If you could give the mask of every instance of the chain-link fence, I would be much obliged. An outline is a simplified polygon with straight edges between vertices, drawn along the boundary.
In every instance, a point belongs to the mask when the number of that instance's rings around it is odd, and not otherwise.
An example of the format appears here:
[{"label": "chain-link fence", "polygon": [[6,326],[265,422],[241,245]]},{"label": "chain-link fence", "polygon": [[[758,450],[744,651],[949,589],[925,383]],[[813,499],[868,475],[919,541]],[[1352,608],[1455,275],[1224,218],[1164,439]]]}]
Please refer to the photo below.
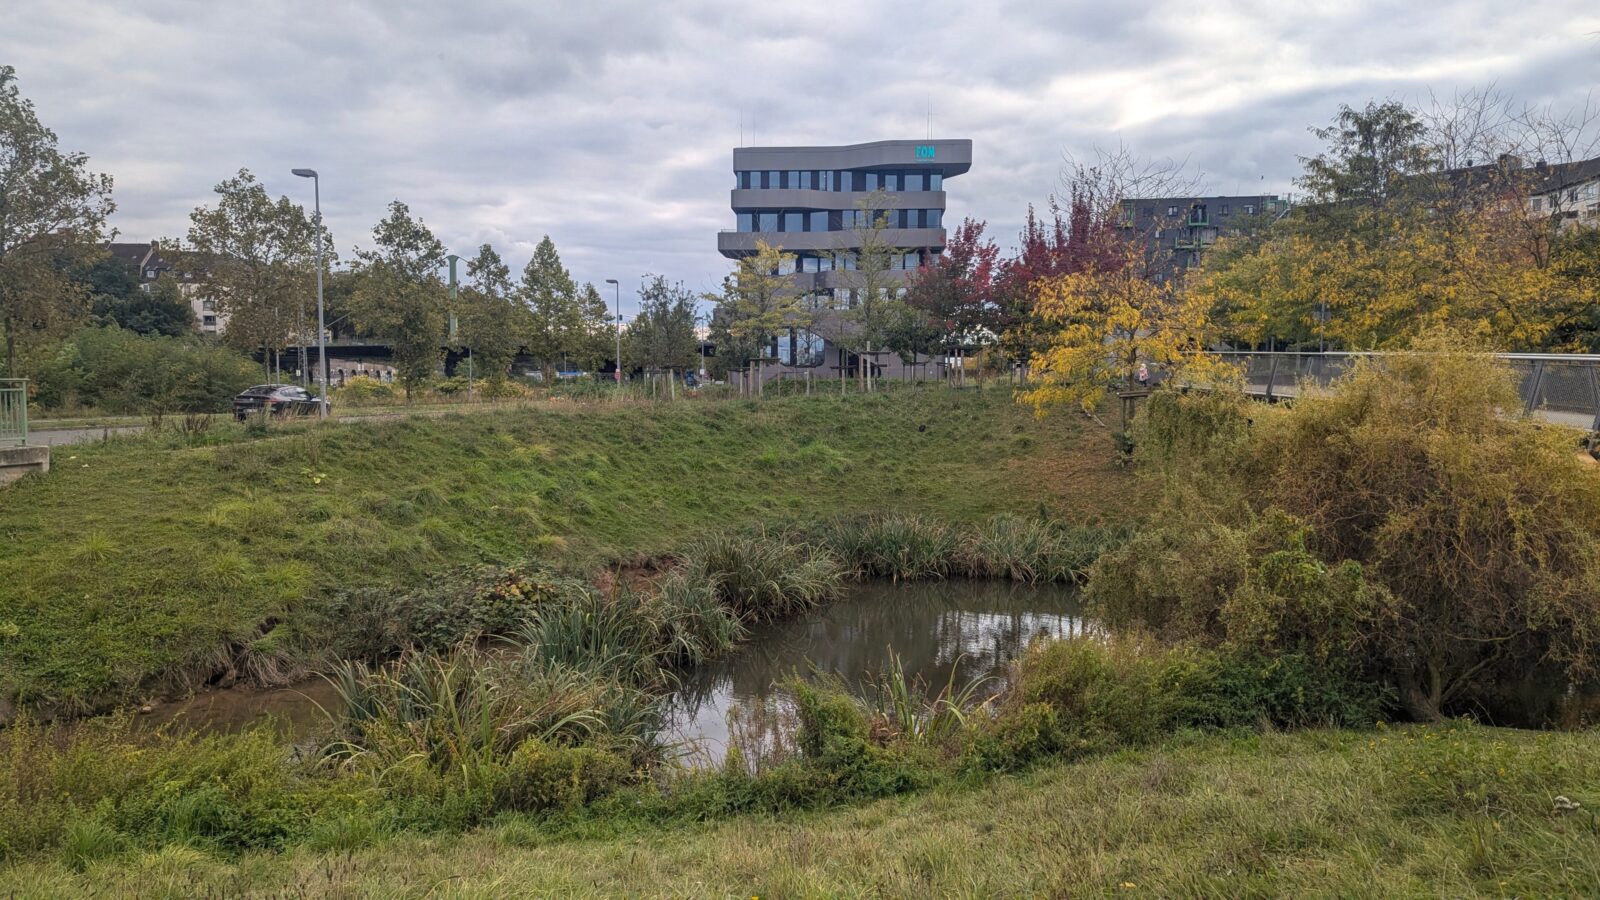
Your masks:
[{"label": "chain-link fence", "polygon": [[[1600,355],[1560,354],[1496,354],[1518,375],[1520,395],[1527,411],[1548,421],[1592,431],[1600,431]],[[1307,388],[1325,387],[1352,368],[1360,358],[1384,356],[1376,353],[1227,352],[1217,355],[1243,367],[1247,392],[1270,400],[1291,399]]]}]

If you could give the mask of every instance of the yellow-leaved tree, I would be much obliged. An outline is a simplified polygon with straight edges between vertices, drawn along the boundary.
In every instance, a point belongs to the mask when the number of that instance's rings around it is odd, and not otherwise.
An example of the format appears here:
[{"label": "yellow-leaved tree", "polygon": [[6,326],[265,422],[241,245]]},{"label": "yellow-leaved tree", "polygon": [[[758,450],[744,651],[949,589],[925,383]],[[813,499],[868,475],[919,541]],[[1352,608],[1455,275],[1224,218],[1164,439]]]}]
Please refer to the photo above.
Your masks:
[{"label": "yellow-leaved tree", "polygon": [[1257,343],[1270,337],[1298,339],[1352,349],[1396,349],[1441,326],[1482,330],[1497,347],[1542,346],[1565,304],[1552,272],[1517,239],[1520,210],[1484,207],[1456,210],[1433,208],[1400,215],[1381,210],[1363,211],[1357,224],[1334,234],[1325,229],[1286,226],[1255,246],[1231,256],[1226,246],[1218,248],[1218,259],[1191,285],[1196,298],[1214,307],[1232,335]]},{"label": "yellow-leaved tree", "polygon": [[1024,396],[1040,415],[1053,407],[1071,403],[1092,416],[1114,386],[1138,384],[1140,367],[1203,381],[1223,374],[1222,364],[1204,352],[1211,332],[1209,300],[1184,291],[1175,280],[1163,276],[1145,242],[1109,234],[1106,240],[1116,242],[1109,252],[1097,254],[1098,263],[1078,272],[1048,277],[1038,283],[1034,312],[1047,336],[1047,344],[1031,361],[1040,383]]}]

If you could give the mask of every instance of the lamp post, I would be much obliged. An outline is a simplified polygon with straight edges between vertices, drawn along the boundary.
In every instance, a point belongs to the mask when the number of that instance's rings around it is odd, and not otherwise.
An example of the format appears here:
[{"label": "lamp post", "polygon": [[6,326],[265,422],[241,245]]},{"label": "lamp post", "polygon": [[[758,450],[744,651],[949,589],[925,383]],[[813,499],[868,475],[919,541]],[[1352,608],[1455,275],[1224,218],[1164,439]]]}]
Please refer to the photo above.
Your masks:
[{"label": "lamp post", "polygon": [[613,278],[607,278],[604,283],[612,284],[615,288],[616,306],[616,359],[615,380],[619,389],[622,382],[621,361],[621,348],[622,316],[620,310],[620,284],[618,280]]},{"label": "lamp post", "polygon": [[325,317],[323,283],[323,254],[322,223],[320,211],[320,178],[315,170],[307,168],[296,168],[291,171],[295,176],[312,178],[314,186],[314,218],[316,249],[317,314],[319,361],[319,418],[325,419],[328,414],[328,371],[326,353]]}]

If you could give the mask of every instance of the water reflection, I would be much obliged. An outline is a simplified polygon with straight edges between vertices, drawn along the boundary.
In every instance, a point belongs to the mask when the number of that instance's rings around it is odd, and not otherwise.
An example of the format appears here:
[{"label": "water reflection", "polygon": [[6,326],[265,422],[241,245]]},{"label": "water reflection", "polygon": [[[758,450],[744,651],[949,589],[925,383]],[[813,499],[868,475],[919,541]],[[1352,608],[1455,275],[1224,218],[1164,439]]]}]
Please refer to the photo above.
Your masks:
[{"label": "water reflection", "polygon": [[890,648],[899,655],[908,677],[916,677],[936,689],[943,686],[954,671],[957,684],[982,675],[1003,675],[1007,667],[1035,636],[1066,637],[1083,633],[1086,627],[1073,589],[1056,586],[1031,586],[989,581],[951,581],[902,584],[866,583],[855,587],[847,598],[806,616],[756,628],[741,649],[686,676],[679,691],[669,699],[667,709],[668,737],[688,744],[699,759],[719,760],[725,751],[729,732],[727,717],[730,707],[764,702],[772,693],[773,681],[815,669],[840,676],[848,685],[858,686],[888,668]]}]

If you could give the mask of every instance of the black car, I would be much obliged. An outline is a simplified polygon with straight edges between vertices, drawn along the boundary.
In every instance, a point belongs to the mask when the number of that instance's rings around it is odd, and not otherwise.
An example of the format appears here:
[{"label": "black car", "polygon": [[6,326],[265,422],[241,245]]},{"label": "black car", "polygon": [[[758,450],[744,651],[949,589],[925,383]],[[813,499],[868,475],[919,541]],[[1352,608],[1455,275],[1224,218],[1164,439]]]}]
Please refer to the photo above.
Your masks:
[{"label": "black car", "polygon": [[298,386],[283,384],[266,384],[250,387],[234,398],[233,407],[236,419],[243,421],[251,414],[265,411],[275,416],[296,415],[317,415],[319,402],[316,397]]}]

